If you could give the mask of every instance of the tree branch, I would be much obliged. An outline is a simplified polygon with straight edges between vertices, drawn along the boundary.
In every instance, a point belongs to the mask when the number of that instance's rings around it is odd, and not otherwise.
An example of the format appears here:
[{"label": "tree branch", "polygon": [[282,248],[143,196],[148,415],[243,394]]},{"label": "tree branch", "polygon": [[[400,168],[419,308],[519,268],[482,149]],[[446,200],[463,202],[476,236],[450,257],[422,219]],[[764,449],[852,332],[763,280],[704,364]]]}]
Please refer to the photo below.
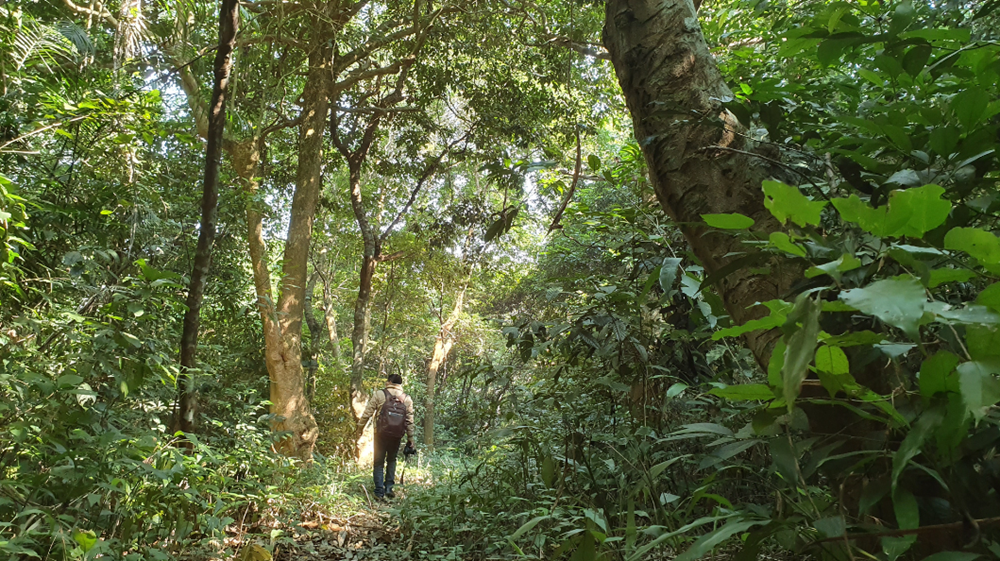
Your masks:
[{"label": "tree branch", "polygon": [[548,229],[547,233],[551,233],[554,229],[562,227],[559,224],[561,217],[573,196],[580,177],[582,166],[582,161],[581,140],[578,130],[576,133],[576,163],[572,181],[565,197],[556,213],[552,223]]}]

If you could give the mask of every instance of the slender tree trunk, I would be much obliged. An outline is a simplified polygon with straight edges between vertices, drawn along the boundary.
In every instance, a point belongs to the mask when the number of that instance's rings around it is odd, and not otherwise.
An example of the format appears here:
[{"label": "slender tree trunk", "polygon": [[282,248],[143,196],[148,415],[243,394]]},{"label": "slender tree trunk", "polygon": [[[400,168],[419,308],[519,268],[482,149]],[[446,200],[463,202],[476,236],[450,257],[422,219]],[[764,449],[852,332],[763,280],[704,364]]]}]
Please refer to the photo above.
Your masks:
[{"label": "slender tree trunk", "polygon": [[337,330],[337,319],[332,296],[332,292],[328,283],[325,282],[323,287],[324,307],[324,316],[327,328],[328,335],[335,363],[339,366],[341,353],[340,352],[339,338]]},{"label": "slender tree trunk", "polygon": [[[635,135],[645,155],[651,183],[663,208],[678,224],[708,275],[718,270],[747,248],[734,236],[712,232],[700,226],[702,213],[741,213],[755,220],[754,229],[765,237],[780,226],[765,207],[761,186],[768,173],[751,154],[752,150],[737,120],[720,103],[733,97],[717,67],[698,24],[696,5],[690,0],[608,0],[603,38],[632,116]],[[787,295],[799,269],[783,268],[779,260],[773,260],[769,274],[754,274],[745,269],[732,273],[719,283],[719,291],[732,318],[738,324],[766,315],[764,307],[753,304]],[[765,369],[779,331],[747,334],[746,342],[761,366]]]},{"label": "slender tree trunk", "polygon": [[315,316],[315,310],[313,304],[314,293],[319,275],[314,272],[310,279],[306,289],[305,304],[303,314],[310,334],[308,351],[306,355],[307,370],[306,375],[306,397],[311,401],[314,396],[316,381],[316,376],[319,364],[318,358],[323,328]]},{"label": "slender tree trunk", "polygon": [[435,399],[437,375],[440,368],[446,361],[454,342],[452,330],[460,315],[464,304],[464,299],[467,283],[458,293],[451,313],[447,319],[441,326],[439,332],[436,337],[431,359],[428,368],[424,418],[424,444],[429,447],[433,447],[434,443],[435,409]]},{"label": "slender tree trunk", "polygon": [[379,240],[377,234],[372,228],[365,215],[361,192],[361,162],[349,165],[349,185],[352,208],[362,234],[363,244],[363,251],[359,282],[358,296],[355,304],[352,334],[352,359],[350,389],[351,412],[355,422],[360,419],[366,405],[367,397],[363,384],[365,354],[370,326],[370,305],[373,280],[380,253]]},{"label": "slender tree trunk", "polygon": [[220,10],[219,23],[219,44],[214,63],[214,84],[208,119],[206,159],[203,186],[202,213],[201,224],[190,283],[181,341],[181,372],[177,382],[179,394],[175,426],[178,431],[193,432],[196,427],[197,394],[194,387],[191,371],[195,366],[201,306],[206,286],[211,260],[211,251],[215,236],[218,198],[218,177],[223,145],[223,135],[225,123],[225,101],[231,67],[231,55],[234,48],[239,16],[237,0],[223,0]]}]

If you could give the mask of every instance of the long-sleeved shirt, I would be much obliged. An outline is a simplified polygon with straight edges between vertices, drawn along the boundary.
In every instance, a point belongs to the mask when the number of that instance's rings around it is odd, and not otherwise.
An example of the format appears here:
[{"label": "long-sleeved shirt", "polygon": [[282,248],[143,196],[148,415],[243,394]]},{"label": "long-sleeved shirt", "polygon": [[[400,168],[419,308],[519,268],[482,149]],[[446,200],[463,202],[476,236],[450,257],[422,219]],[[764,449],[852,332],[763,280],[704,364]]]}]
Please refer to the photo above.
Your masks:
[{"label": "long-sleeved shirt", "polygon": [[[386,388],[392,395],[403,402],[406,408],[406,432],[408,439],[412,440],[414,433],[414,408],[412,400],[403,390],[399,384],[388,383]],[[367,424],[369,419],[379,411],[386,401],[386,397],[383,390],[377,390],[368,401],[361,418],[358,423],[357,430],[362,431]]]}]

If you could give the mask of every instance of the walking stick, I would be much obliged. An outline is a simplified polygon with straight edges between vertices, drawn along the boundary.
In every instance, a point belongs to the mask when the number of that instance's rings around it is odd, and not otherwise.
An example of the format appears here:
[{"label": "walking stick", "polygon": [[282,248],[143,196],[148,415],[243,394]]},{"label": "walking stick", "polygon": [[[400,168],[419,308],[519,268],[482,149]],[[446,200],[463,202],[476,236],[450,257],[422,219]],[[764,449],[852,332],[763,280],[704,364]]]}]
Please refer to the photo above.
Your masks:
[{"label": "walking stick", "polygon": [[416,454],[416,449],[408,443],[404,448],[403,452],[404,456],[404,465],[400,477],[400,485],[403,485],[405,481],[405,473],[406,467],[410,460],[410,457]]}]

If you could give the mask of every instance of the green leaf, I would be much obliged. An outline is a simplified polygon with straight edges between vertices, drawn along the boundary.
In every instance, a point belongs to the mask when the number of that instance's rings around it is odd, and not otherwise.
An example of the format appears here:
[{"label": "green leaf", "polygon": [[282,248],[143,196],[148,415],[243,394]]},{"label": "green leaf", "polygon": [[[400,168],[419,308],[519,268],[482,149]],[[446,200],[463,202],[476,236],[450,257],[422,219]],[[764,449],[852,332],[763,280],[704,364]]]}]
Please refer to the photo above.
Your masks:
[{"label": "green leaf", "polygon": [[806,257],[806,249],[792,242],[788,234],[781,232],[772,232],[769,237],[770,244],[778,249],[797,256],[802,257]]},{"label": "green leaf", "polygon": [[880,343],[884,340],[885,335],[865,330],[863,331],[855,331],[827,338],[821,341],[826,345],[840,347],[850,347],[864,345],[872,345]]},{"label": "green leaf", "polygon": [[855,195],[851,195],[848,199],[836,198],[831,201],[844,221],[856,223],[864,230],[878,237],[886,237],[891,236],[908,222],[909,216],[903,209],[894,211],[887,205],[874,209]]},{"label": "green leaf", "polygon": [[966,88],[955,96],[951,101],[950,106],[961,124],[965,127],[970,129],[978,125],[984,117],[990,101],[990,94],[986,92],[983,88],[976,86],[972,86]]},{"label": "green leaf", "polygon": [[509,537],[510,540],[516,540],[532,529],[541,522],[551,517],[549,515],[544,515],[533,518],[524,524]]},{"label": "green leaf", "polygon": [[986,306],[992,310],[1000,312],[1000,282],[992,284],[978,294],[976,301],[977,304]]},{"label": "green leaf", "polygon": [[955,392],[959,390],[957,377],[952,375],[960,360],[959,357],[947,351],[940,351],[924,361],[921,366],[919,374],[919,387],[921,395],[928,399],[939,393],[943,393],[951,391]]},{"label": "green leaf", "polygon": [[487,230],[484,236],[484,241],[488,242],[494,239],[502,230],[505,226],[505,222],[502,218],[495,221]]},{"label": "green leaf", "polygon": [[846,253],[836,260],[828,262],[822,265],[811,267],[805,271],[804,276],[807,278],[813,278],[825,274],[831,276],[839,281],[841,277],[840,273],[845,272],[859,268],[862,264],[860,260],[853,256]]},{"label": "green leaf", "polygon": [[973,257],[982,265],[993,265],[1000,264],[1000,240],[992,233],[976,228],[959,227],[951,229],[944,238],[944,245],[946,249],[963,251]]},{"label": "green leaf", "polygon": [[886,137],[902,151],[908,153],[913,149],[912,143],[906,131],[901,127],[889,124],[881,125],[881,130]]},{"label": "green leaf", "polygon": [[975,276],[974,272],[967,269],[961,269],[941,268],[931,270],[928,286],[930,288],[935,288],[943,284],[954,282],[966,282]]},{"label": "green leaf", "polygon": [[798,297],[795,308],[790,315],[788,319],[800,317],[803,325],[787,338],[787,346],[781,373],[783,396],[789,409],[793,408],[794,402],[800,391],[802,382],[808,373],[808,365],[813,359],[819,331],[819,318],[822,306],[820,302],[803,294]]},{"label": "green leaf", "polygon": [[835,375],[845,374],[849,373],[849,362],[847,357],[843,350],[838,347],[834,347],[823,345],[816,350],[815,359],[816,368],[820,371]]},{"label": "green leaf", "polygon": [[930,148],[940,156],[947,158],[956,151],[960,138],[960,131],[954,126],[941,125],[934,128],[931,132],[929,138]]},{"label": "green leaf", "polygon": [[744,215],[737,213],[729,214],[705,214],[701,215],[702,219],[710,226],[721,229],[747,229],[754,225],[754,220]]},{"label": "green leaf", "polygon": [[1000,381],[993,375],[1000,372],[1000,361],[991,360],[989,361],[973,361],[963,363],[957,367],[960,391],[968,412],[972,414],[977,421],[983,418],[991,407],[1000,401]]},{"label": "green leaf", "polygon": [[820,532],[824,537],[831,538],[842,536],[846,533],[846,522],[843,516],[835,516],[818,520],[813,523],[814,528]]},{"label": "green leaf", "polygon": [[864,287],[841,292],[840,299],[849,305],[864,313],[875,316],[887,324],[900,328],[913,340],[919,340],[918,325],[923,314],[926,297],[921,283],[911,276],[903,276],[892,279],[881,280]]},{"label": "green leaf", "polygon": [[725,525],[698,538],[690,548],[674,558],[674,561],[693,561],[701,558],[717,546],[736,534],[743,533],[748,529],[755,526],[764,524],[766,521],[749,521],[738,519],[733,519],[728,521]]},{"label": "green leaf", "polygon": [[590,154],[587,159],[589,167],[595,172],[600,171],[601,167],[601,161],[599,157],[595,155]]},{"label": "green leaf", "polygon": [[[911,492],[902,488],[897,488],[893,493],[893,504],[899,529],[914,529],[919,527],[919,513],[917,501]],[[890,561],[894,561],[911,547],[916,540],[916,534],[902,537],[884,537],[882,541],[883,549]]]},{"label": "green leaf", "polygon": [[801,227],[808,225],[818,225],[822,209],[826,205],[826,201],[813,201],[804,196],[797,187],[790,186],[779,182],[765,180],[762,185],[765,196],[765,206],[783,225],[789,219]]},{"label": "green leaf", "polygon": [[902,235],[916,238],[920,238],[927,232],[938,227],[945,222],[952,208],[952,203],[940,197],[946,191],[938,185],[930,184],[922,187],[893,192],[889,201],[890,213],[899,212],[907,216],[906,224],[888,235],[897,236]]},{"label": "green leaf", "polygon": [[660,269],[659,279],[659,283],[664,294],[670,295],[677,277],[678,268],[682,260],[681,258],[675,258],[669,257],[664,259],[663,263]]},{"label": "green leaf", "polygon": [[779,327],[785,323],[787,314],[791,309],[791,304],[780,300],[774,300],[764,303],[771,311],[769,316],[749,321],[742,325],[718,330],[713,335],[712,339],[716,341],[726,337],[733,337],[757,330],[765,330]]},{"label": "green leaf", "polygon": [[913,47],[905,54],[902,61],[902,65],[905,71],[912,76],[915,77],[921,72],[926,65],[932,53],[932,47],[928,44],[921,44]]},{"label": "green leaf", "polygon": [[85,553],[91,550],[96,545],[98,540],[95,532],[91,530],[76,530],[73,534],[73,538],[80,546],[83,552]]},{"label": "green leaf", "polygon": [[911,0],[904,0],[895,7],[890,23],[889,35],[894,36],[904,31],[909,25],[914,18],[915,12]]},{"label": "green leaf", "polygon": [[912,458],[919,454],[924,443],[927,439],[941,423],[944,417],[942,412],[938,409],[927,409],[909,431],[893,457],[892,484],[894,491],[900,476]]},{"label": "green leaf", "polygon": [[729,386],[722,388],[714,388],[708,391],[709,394],[735,401],[752,401],[757,400],[764,401],[774,399],[774,393],[768,385],[764,384],[741,384],[739,385]]}]

